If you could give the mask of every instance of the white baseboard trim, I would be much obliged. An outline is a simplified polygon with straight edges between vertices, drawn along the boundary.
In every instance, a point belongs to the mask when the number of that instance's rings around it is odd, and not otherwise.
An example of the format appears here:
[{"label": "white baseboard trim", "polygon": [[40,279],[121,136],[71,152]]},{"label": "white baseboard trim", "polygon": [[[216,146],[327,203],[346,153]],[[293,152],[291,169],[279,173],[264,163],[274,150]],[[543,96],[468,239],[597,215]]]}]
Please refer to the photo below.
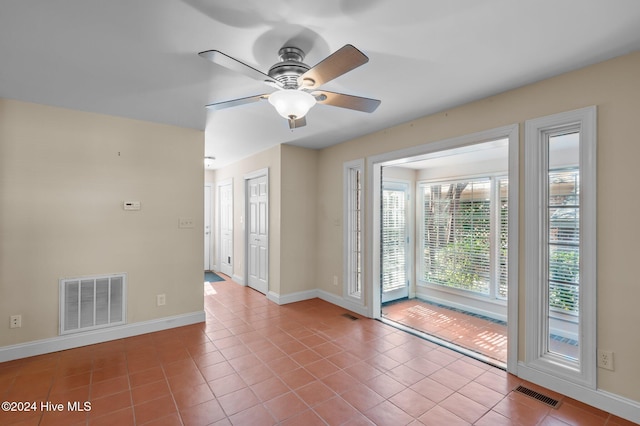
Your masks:
[{"label": "white baseboard trim", "polygon": [[144,334],[204,322],[206,318],[204,310],[191,313],[184,314],[128,324],[121,326],[96,330],[80,333],[61,336],[13,345],[0,347],[0,362],[8,361],[90,345]]},{"label": "white baseboard trim", "polygon": [[317,297],[328,302],[358,314],[365,317],[369,317],[366,306],[348,300],[341,296],[336,295],[322,290],[317,290],[318,294]]},{"label": "white baseboard trim", "polygon": [[324,290],[314,289],[315,290],[310,290],[281,295],[277,293],[270,291],[266,294],[268,299],[279,305],[287,304],[315,298],[319,298],[335,305],[356,313],[363,316],[368,317],[367,310],[365,306],[354,303],[344,298],[325,291]]},{"label": "white baseboard trim", "polygon": [[312,299],[317,297],[317,290],[309,290],[305,291],[297,292],[284,295],[281,295],[270,290],[267,294],[268,299],[279,305],[282,305]]},{"label": "white baseboard trim", "polygon": [[563,394],[577,400],[633,422],[640,424],[640,403],[603,390],[594,390],[577,385],[557,377],[531,368],[520,362],[518,366],[518,376],[521,378],[533,383]]},{"label": "white baseboard trim", "polygon": [[235,274],[231,276],[231,279],[235,282],[241,285],[246,286],[245,281],[244,283],[244,278],[241,276],[235,275]]}]

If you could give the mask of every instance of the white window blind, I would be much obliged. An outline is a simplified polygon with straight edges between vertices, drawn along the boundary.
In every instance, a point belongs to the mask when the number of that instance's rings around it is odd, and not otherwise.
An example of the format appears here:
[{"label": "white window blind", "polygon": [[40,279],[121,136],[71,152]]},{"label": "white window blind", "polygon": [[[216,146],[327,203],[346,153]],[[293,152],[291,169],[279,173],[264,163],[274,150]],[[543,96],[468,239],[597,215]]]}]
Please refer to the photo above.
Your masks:
[{"label": "white window blind", "polygon": [[508,203],[508,179],[504,177],[484,177],[443,182],[425,183],[421,184],[422,198],[422,246],[423,252],[422,271],[422,280],[428,283],[472,292],[495,298],[507,299]]},{"label": "white window blind", "polygon": [[406,196],[404,190],[384,189],[382,199],[382,281],[383,291],[387,291],[406,286],[407,279],[406,274]]},{"label": "white window blind", "polygon": [[498,281],[497,298],[506,300],[508,291],[508,203],[508,179],[505,177],[499,177],[497,180],[499,202],[498,211],[498,218],[500,231],[498,238],[498,269],[497,267]]},{"label": "white window blind", "polygon": [[364,163],[362,159],[344,164],[344,221],[345,225],[344,232],[344,251],[345,273],[344,280],[345,284],[344,291],[345,296],[362,301],[362,237],[363,177]]},{"label": "white window blind", "polygon": [[574,168],[560,170],[549,171],[548,183],[549,187],[548,194],[549,198],[548,209],[548,247],[549,307],[552,311],[575,315],[579,314],[579,299],[580,239],[579,228],[580,222],[579,213],[580,209],[579,200],[579,168]]}]

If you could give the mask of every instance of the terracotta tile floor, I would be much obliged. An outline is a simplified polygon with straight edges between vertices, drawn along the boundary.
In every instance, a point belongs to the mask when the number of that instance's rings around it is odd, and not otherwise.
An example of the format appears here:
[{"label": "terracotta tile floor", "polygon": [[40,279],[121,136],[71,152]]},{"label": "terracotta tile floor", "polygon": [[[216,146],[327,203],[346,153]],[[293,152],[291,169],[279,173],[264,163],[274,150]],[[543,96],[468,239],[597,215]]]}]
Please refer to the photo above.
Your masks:
[{"label": "terracotta tile floor", "polygon": [[506,365],[507,359],[507,328],[506,323],[500,322],[454,310],[438,305],[425,302],[418,299],[406,299],[384,305],[382,309],[383,317],[411,328],[431,335],[487,357]]},{"label": "terracotta tile floor", "polygon": [[[382,316],[387,319],[416,330],[425,333],[481,355],[487,357],[486,361],[496,360],[496,365],[505,366],[507,361],[507,328],[506,323],[478,316],[417,299],[406,299],[387,304],[382,307]],[[550,339],[550,347],[552,351],[566,356],[577,357],[579,348],[576,343],[569,343],[556,339]]]},{"label": "terracotta tile floor", "polygon": [[[553,409],[512,391],[522,380],[497,369],[393,328],[378,321],[361,318],[354,320],[343,317],[346,310],[317,299],[281,306],[269,302],[263,295],[229,281],[213,283],[205,287],[206,323],[189,326],[0,364],[0,401],[35,402],[38,410],[18,413],[0,411],[0,425],[274,425],[483,425],[627,425],[631,423],[558,394],[550,395],[563,401],[560,409]],[[90,411],[69,411],[66,404],[71,401],[90,402]],[[63,404],[62,411],[43,411],[40,403]]]}]

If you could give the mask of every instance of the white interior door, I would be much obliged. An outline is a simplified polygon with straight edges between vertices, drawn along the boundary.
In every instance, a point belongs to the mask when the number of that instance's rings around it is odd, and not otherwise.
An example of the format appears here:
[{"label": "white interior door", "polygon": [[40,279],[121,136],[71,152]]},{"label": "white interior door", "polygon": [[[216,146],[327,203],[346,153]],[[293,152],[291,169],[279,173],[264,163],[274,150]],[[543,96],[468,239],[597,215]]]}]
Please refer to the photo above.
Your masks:
[{"label": "white interior door", "polygon": [[247,238],[247,265],[248,285],[256,290],[266,294],[268,290],[268,184],[267,175],[257,177],[246,180],[247,190],[247,223],[248,227]]},{"label": "white interior door", "polygon": [[212,270],[211,259],[211,249],[212,245],[211,234],[211,185],[205,185],[204,190],[204,270]]},{"label": "white interior door", "polygon": [[219,215],[220,257],[220,272],[229,276],[233,275],[233,184],[230,182],[219,185],[219,203],[218,201]]}]

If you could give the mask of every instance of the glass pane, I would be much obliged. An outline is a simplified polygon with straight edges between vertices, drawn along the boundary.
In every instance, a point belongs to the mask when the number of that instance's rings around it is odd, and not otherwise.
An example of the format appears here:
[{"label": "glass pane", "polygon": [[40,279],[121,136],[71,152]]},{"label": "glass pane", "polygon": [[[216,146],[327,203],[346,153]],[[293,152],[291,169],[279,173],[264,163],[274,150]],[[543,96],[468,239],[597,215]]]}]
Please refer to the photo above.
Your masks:
[{"label": "glass pane", "polygon": [[362,181],[361,176],[361,171],[357,168],[350,168],[348,171],[347,192],[348,196],[347,207],[348,211],[347,216],[347,232],[348,240],[346,249],[348,250],[347,258],[348,275],[347,279],[348,293],[350,296],[360,298],[362,289],[361,252],[362,251],[361,242],[362,235],[361,228]]},{"label": "glass pane", "polygon": [[580,230],[579,153],[579,132],[549,136],[548,204],[547,209],[547,270],[548,330],[548,351],[577,361],[579,357],[580,283]]},{"label": "glass pane", "polygon": [[406,244],[406,205],[405,192],[401,190],[391,190],[385,189],[383,192],[382,202],[383,206],[382,217],[382,283],[383,291],[388,291],[405,286],[407,281],[406,276],[406,252],[405,248]]},{"label": "glass pane", "polygon": [[430,283],[486,294],[490,293],[490,235],[491,211],[490,200],[491,182],[489,178],[470,181],[461,181],[450,183],[429,185],[423,188],[424,212],[424,268],[423,279]]},{"label": "glass pane", "polygon": [[508,178],[504,177],[498,179],[499,191],[499,217],[500,229],[498,253],[499,271],[497,297],[501,299],[507,299],[508,285]]}]

